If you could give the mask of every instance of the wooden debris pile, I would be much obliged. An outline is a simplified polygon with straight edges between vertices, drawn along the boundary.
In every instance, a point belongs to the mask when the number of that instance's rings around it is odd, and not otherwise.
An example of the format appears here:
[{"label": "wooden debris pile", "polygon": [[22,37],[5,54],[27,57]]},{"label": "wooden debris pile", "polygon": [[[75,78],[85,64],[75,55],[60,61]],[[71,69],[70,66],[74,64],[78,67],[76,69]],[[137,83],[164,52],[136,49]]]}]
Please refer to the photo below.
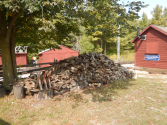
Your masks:
[{"label": "wooden debris pile", "polygon": [[103,55],[98,53],[93,53],[91,52],[87,54],[85,53],[76,57],[71,57],[67,59],[54,63],[53,67],[50,68],[47,72],[45,71],[41,74],[39,79],[37,75],[32,75],[28,78],[26,79],[24,83],[28,93],[34,89],[38,80],[42,81],[40,83],[43,87],[47,89],[47,86],[50,86],[53,90],[54,95],[62,94],[68,91],[74,91],[78,89],[83,89],[87,87],[100,87],[104,84],[111,83],[119,79],[127,79],[132,77],[132,73],[129,72],[126,68],[122,67],[119,63],[115,63],[114,61]]}]

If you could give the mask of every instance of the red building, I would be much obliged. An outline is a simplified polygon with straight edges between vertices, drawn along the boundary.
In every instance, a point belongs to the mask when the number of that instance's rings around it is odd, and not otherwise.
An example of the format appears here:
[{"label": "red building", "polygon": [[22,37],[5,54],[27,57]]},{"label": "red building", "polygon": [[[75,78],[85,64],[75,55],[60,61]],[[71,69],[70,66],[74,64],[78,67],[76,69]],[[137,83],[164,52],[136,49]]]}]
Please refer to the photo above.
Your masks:
[{"label": "red building", "polygon": [[[16,62],[17,65],[27,65],[28,61],[27,51],[27,47],[16,46],[15,48]],[[2,58],[0,53],[0,65],[2,65]]]},{"label": "red building", "polygon": [[[65,59],[72,56],[78,56],[79,54],[79,52],[72,49],[66,47],[62,45],[60,45],[60,48],[62,49],[54,49],[56,50],[52,49],[50,49],[52,50],[48,49],[44,51],[38,53],[39,57],[39,62],[37,63],[41,63],[54,62],[54,59],[58,61],[61,60]],[[50,65],[41,65],[43,67],[48,66]]]},{"label": "red building", "polygon": [[139,35],[139,36],[146,35],[146,39],[139,38],[136,36],[131,42],[131,43],[135,43],[135,66],[142,67],[152,68],[167,69],[167,27],[164,27],[150,24],[150,25],[143,30]]}]

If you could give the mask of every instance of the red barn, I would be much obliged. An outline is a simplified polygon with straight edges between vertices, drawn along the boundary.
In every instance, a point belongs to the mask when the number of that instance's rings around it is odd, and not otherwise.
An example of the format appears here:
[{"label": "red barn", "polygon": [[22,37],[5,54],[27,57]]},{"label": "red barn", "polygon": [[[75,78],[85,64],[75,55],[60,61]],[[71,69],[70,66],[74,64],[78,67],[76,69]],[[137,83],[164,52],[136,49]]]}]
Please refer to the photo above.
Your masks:
[{"label": "red barn", "polygon": [[[61,60],[65,59],[72,56],[78,56],[79,54],[79,52],[72,49],[66,47],[62,45],[58,46],[62,49],[54,49],[56,50],[52,49],[50,49],[52,50],[48,49],[44,51],[38,53],[39,57],[39,62],[37,63],[41,63],[54,62],[54,59],[58,61]],[[43,67],[48,66],[50,65],[41,65]]]},{"label": "red barn", "polygon": [[135,43],[135,66],[141,67],[154,68],[163,69],[167,69],[167,27],[164,27],[150,24],[150,25],[143,30],[139,35],[140,36],[146,35],[146,38],[139,38],[136,36],[131,42],[131,43]]},{"label": "red barn", "polygon": [[[15,48],[16,62],[17,65],[27,65],[28,61],[27,52],[27,47],[25,46],[26,47],[16,46]],[[0,53],[0,65],[2,65],[2,58]]]}]

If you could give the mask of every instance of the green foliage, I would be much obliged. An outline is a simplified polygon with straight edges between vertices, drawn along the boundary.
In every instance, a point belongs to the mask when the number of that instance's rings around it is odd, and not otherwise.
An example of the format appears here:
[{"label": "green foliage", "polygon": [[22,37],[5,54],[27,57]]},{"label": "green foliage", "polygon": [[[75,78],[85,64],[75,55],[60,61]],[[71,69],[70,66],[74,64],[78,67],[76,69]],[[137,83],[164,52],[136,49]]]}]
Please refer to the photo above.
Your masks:
[{"label": "green foliage", "polygon": [[[87,33],[91,36],[93,36],[92,42],[94,42],[95,51],[97,49],[98,52],[102,51],[105,45],[100,45],[105,43],[109,46],[115,45],[115,41],[111,40],[111,38],[117,36],[117,29],[119,24],[121,24],[123,28],[130,26],[127,22],[128,20],[132,20],[139,17],[137,13],[141,8],[145,6],[142,2],[134,2],[123,4],[119,4],[117,0],[116,1],[106,0],[101,1],[99,0],[90,0],[86,1],[82,0],[66,0],[68,1],[60,0],[38,0],[34,1],[26,0],[18,1],[8,0],[0,1],[0,7],[1,11],[6,11],[7,20],[13,19],[19,12],[20,14],[17,19],[15,24],[17,28],[17,36],[16,45],[29,46],[27,50],[31,53],[36,53],[47,48],[56,47],[60,44],[67,45],[65,46],[71,47],[75,44],[75,40],[76,36],[80,35],[80,28],[81,24],[85,25]],[[128,14],[125,7],[129,7]],[[121,35],[125,34],[122,29]],[[74,33],[76,35],[70,35]]]},{"label": "green foliage", "polygon": [[165,7],[163,13],[163,17],[167,17],[167,7]]},{"label": "green foliage", "polygon": [[152,13],[153,17],[151,21],[152,24],[163,26],[167,26],[167,20],[166,22],[167,18],[167,8],[164,8],[164,12],[162,9],[162,6],[156,5],[157,6],[153,9]]},{"label": "green foliage", "polygon": [[85,52],[86,53],[90,52],[94,52],[94,45],[91,41],[92,38],[86,35],[82,35],[80,42],[81,46],[81,53],[80,51],[81,54]]},{"label": "green foliage", "polygon": [[160,20],[160,19],[162,16],[162,6],[156,5],[157,6],[153,9],[152,13],[153,17],[153,20]]},{"label": "green foliage", "polygon": [[[115,52],[115,39],[117,35],[118,37],[118,26],[121,25],[121,34],[119,35],[123,36],[127,34],[133,30],[135,28],[127,21],[132,21],[135,19],[139,18],[138,14],[136,13],[143,7],[145,7],[142,2],[138,1],[139,2],[133,2],[124,4],[120,4],[119,1],[103,0],[104,1],[96,0],[90,0],[89,5],[92,7],[86,10],[86,12],[89,17],[85,22],[84,20],[84,24],[87,25],[86,30],[88,35],[93,36],[92,41],[94,43],[95,51],[101,52],[102,51],[105,53],[107,49],[107,53],[111,53]],[[129,28],[129,32],[126,31],[127,28]]]},{"label": "green foliage", "polygon": [[147,17],[146,13],[144,12],[143,11],[142,18],[143,19],[139,20],[139,25],[141,30],[143,30],[148,26],[150,22],[148,18]]},{"label": "green foliage", "polygon": [[[41,1],[38,3],[40,8],[32,13],[32,14],[24,12],[23,15],[18,18],[17,22],[16,22],[18,27],[17,36],[17,45],[24,45],[29,46],[28,50],[30,53],[33,52],[38,52],[45,49],[56,47],[56,48],[61,44],[65,45],[69,47],[72,47],[74,43],[71,43],[72,40],[71,33],[76,34],[78,35],[80,32],[79,28],[80,24],[78,16],[76,12],[76,9],[73,8],[76,7],[76,4],[78,5],[84,1],[81,1],[77,3],[75,2],[77,1],[70,1],[56,0],[51,2],[45,1]],[[25,18],[27,19],[20,22],[23,19]],[[37,6],[37,3],[32,5]],[[32,6],[28,7],[31,8],[35,8]],[[81,7],[80,9],[80,13],[82,11]],[[28,16],[27,18],[25,17]]]}]

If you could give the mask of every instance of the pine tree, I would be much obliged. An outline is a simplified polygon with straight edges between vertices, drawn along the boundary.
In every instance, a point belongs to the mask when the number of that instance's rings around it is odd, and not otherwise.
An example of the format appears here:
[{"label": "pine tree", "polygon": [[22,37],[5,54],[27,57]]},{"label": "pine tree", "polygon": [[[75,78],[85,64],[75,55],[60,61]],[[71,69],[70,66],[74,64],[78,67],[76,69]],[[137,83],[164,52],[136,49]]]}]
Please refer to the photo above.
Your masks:
[{"label": "pine tree", "polygon": [[140,19],[139,21],[139,25],[141,30],[144,30],[149,24],[149,20],[145,12],[143,12],[142,17],[141,21]]},{"label": "pine tree", "polygon": [[[101,0],[94,1],[96,0],[92,0],[92,2],[91,2],[93,7],[92,10],[94,11],[90,11],[89,14],[91,18],[89,18],[89,27],[87,27],[88,33],[88,34],[93,36],[94,37],[92,41],[96,42],[95,43],[95,47],[99,47],[98,51],[102,51],[102,49],[105,55],[106,53],[106,48],[107,48],[109,44],[114,45],[115,45],[115,41],[114,39],[117,35],[118,37],[118,26],[121,25],[121,29],[126,28],[132,28],[130,24],[128,22],[129,20],[133,20],[139,17],[137,13],[142,7],[146,7],[140,2],[133,2],[126,4],[119,4],[117,0],[115,1],[107,0],[99,1]],[[128,32],[124,32],[124,30],[121,30],[121,35],[124,35]],[[128,14],[125,7],[129,7]],[[92,21],[93,19],[93,23]]]}]

